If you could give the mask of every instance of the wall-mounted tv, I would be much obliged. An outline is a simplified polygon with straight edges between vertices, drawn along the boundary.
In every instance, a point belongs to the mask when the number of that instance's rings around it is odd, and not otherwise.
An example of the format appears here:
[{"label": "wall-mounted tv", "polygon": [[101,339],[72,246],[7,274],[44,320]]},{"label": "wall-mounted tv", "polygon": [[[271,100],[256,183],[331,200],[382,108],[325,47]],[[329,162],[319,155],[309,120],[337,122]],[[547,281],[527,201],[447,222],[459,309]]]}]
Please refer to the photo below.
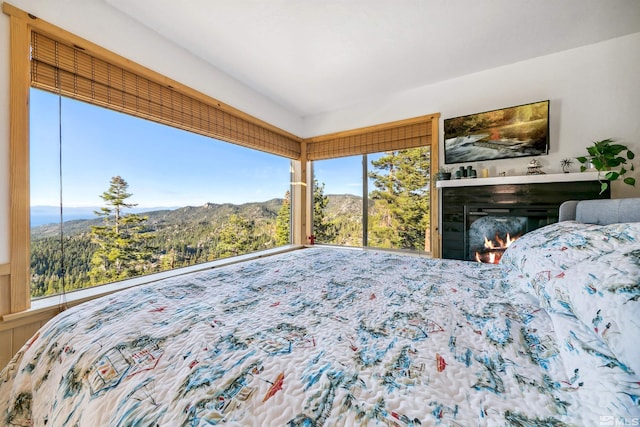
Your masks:
[{"label": "wall-mounted tv", "polygon": [[445,163],[447,164],[544,155],[548,154],[549,148],[549,100],[537,102],[458,117],[444,119],[444,143]]}]

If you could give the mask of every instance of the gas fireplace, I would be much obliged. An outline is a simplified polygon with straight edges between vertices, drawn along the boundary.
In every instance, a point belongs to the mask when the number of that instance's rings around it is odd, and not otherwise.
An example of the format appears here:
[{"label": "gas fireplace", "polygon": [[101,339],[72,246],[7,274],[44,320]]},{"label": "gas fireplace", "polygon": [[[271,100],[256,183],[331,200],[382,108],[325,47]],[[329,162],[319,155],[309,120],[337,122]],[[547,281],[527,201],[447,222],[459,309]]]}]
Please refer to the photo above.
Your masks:
[{"label": "gas fireplace", "polygon": [[[495,248],[504,246],[496,240],[496,232],[499,239],[506,241],[521,238],[521,233],[526,233],[547,224],[557,222],[559,206],[566,200],[610,199],[610,188],[601,194],[601,186],[596,173],[585,172],[581,173],[516,176],[438,181],[436,185],[440,193],[441,208],[438,228],[440,240],[441,256],[446,259],[475,260],[478,251],[478,258],[496,261],[503,253],[502,249]],[[484,247],[484,237],[489,241],[494,241],[494,249]],[[469,235],[470,227],[481,218],[485,218],[473,228],[473,239]],[[476,241],[475,232],[481,226],[485,229],[480,237]],[[477,249],[470,250],[470,244]]]},{"label": "gas fireplace", "polygon": [[507,247],[524,234],[535,229],[558,221],[558,208],[546,206],[484,205],[464,205],[464,231],[465,259],[485,263],[498,263]]}]

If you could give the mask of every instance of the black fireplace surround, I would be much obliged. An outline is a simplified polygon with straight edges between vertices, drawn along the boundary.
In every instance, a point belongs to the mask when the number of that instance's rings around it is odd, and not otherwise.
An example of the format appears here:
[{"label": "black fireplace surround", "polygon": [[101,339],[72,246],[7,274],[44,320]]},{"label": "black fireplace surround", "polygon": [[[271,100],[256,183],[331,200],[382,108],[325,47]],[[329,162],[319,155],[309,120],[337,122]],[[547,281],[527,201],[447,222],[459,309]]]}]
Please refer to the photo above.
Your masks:
[{"label": "black fireplace surround", "polygon": [[441,213],[442,258],[465,260],[477,260],[476,251],[482,262],[489,262],[483,258],[486,252],[500,252],[504,249],[490,250],[484,248],[484,237],[494,241],[496,233],[501,240],[505,238],[507,232],[514,238],[548,224],[558,222],[558,212],[560,204],[567,200],[607,199],[611,197],[609,189],[599,195],[601,189],[599,181],[573,181],[569,182],[518,184],[504,184],[480,186],[441,187],[442,204]]}]

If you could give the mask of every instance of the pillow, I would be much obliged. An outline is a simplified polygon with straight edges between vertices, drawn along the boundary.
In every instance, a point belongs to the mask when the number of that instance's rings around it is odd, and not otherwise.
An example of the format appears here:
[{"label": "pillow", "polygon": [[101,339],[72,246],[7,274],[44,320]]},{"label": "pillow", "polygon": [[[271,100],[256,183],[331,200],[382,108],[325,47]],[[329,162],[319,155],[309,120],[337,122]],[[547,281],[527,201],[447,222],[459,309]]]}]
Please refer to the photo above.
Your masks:
[{"label": "pillow", "polygon": [[527,233],[510,245],[499,262],[510,270],[513,276],[521,278],[521,285],[531,291],[538,293],[540,288],[550,279],[561,274],[567,269],[574,265],[583,261],[596,258],[615,251],[630,244],[637,246],[640,242],[640,223],[625,223],[605,225],[587,224],[570,221],[564,221],[539,228]]},{"label": "pillow", "polygon": [[593,333],[601,338],[620,361],[640,376],[640,242],[634,245],[625,245],[623,249],[581,262],[552,277],[542,286],[537,287],[539,298],[542,306],[553,312],[574,316],[587,326]]},{"label": "pillow", "polygon": [[576,394],[585,420],[598,420],[600,416],[629,417],[635,417],[640,416],[640,408],[636,397],[640,395],[640,376],[630,373],[618,359],[610,351],[606,344],[583,323],[574,317],[553,313],[549,313],[555,330],[559,351],[568,378],[562,382],[562,387],[573,390]]},{"label": "pillow", "polygon": [[626,223],[605,225],[583,224],[571,220],[540,228],[524,235],[509,247],[501,260],[511,271],[511,279],[516,280],[519,286],[537,297],[541,305],[549,311],[575,317],[598,335],[616,357],[630,370],[640,375],[640,279],[640,223]]}]

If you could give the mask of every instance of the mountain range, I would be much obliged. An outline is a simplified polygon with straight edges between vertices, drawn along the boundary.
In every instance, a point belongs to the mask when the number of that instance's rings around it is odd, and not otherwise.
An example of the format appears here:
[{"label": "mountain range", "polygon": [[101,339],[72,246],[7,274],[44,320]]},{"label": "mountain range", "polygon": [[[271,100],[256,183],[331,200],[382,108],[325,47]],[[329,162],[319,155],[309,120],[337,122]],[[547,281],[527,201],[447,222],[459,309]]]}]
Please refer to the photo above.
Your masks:
[{"label": "mountain range", "polygon": [[[174,208],[136,208],[126,211],[132,213],[137,213],[148,218],[146,223],[154,229],[172,228],[175,226],[188,225],[192,227],[200,224],[208,227],[220,225],[229,215],[234,214],[254,220],[257,224],[274,221],[283,201],[281,197],[262,202],[252,202],[238,205],[227,203],[220,204],[212,203],[206,203],[200,206],[189,206]],[[59,221],[59,207],[53,206],[34,206],[31,210],[32,220],[31,237],[35,239],[58,236],[60,232]],[[101,225],[102,219],[97,217],[93,212],[99,210],[99,207],[82,207],[80,208],[65,208],[63,230],[65,235],[73,235],[89,231],[91,226]],[[327,214],[328,219],[334,219],[342,216],[352,218],[362,216],[362,198],[354,195],[346,194],[342,195],[328,195]]]}]

